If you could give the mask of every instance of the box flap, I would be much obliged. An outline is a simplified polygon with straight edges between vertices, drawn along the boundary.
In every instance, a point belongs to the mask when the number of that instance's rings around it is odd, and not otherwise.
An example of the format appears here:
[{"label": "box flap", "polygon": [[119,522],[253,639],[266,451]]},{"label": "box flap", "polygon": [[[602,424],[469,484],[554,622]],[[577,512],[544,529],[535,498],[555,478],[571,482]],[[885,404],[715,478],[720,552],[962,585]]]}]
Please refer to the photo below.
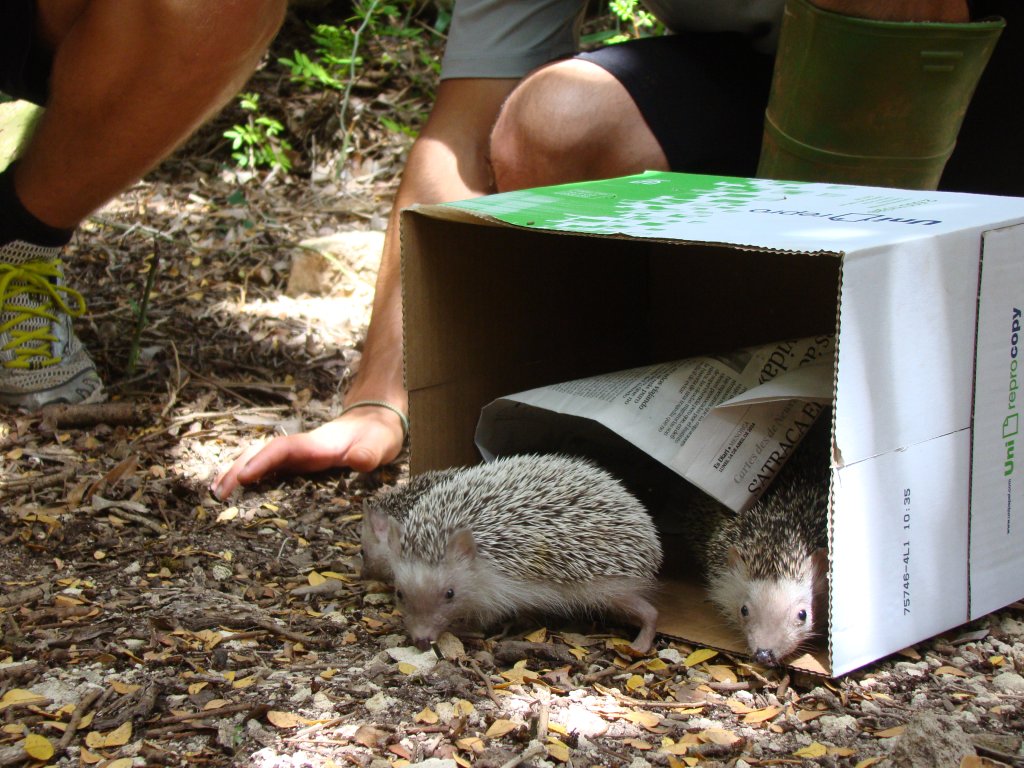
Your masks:
[{"label": "box flap", "polygon": [[961,229],[977,221],[1008,222],[1024,216],[1024,200],[1016,198],[783,181],[656,172],[639,175],[509,192],[445,205],[496,218],[517,226],[571,232],[751,246],[775,250],[851,252],[884,244],[931,237]]},{"label": "box flap", "polygon": [[976,302],[980,253],[980,234],[973,229],[924,240],[909,241],[847,255],[842,267],[836,396],[836,438],[842,464],[849,464],[970,427],[973,391]]}]

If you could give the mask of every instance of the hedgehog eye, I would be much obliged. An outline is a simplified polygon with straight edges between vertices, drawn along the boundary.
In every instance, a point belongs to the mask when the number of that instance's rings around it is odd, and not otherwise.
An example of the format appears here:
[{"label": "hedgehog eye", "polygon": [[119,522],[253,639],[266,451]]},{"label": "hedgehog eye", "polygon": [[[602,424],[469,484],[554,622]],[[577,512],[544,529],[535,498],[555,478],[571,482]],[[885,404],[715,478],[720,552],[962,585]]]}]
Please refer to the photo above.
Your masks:
[{"label": "hedgehog eye", "polygon": [[747,605],[743,605],[740,610],[741,616],[745,618],[749,616],[749,609]]},{"label": "hedgehog eye", "polygon": [[454,589],[450,588],[446,591],[445,596],[446,600],[451,600],[454,598],[455,594]]},{"label": "hedgehog eye", "polygon": [[396,590],[395,595],[398,600],[402,600],[404,597],[402,590]]},{"label": "hedgehog eye", "polygon": [[797,615],[798,620],[803,623],[807,621],[808,615],[806,609],[801,609]]}]

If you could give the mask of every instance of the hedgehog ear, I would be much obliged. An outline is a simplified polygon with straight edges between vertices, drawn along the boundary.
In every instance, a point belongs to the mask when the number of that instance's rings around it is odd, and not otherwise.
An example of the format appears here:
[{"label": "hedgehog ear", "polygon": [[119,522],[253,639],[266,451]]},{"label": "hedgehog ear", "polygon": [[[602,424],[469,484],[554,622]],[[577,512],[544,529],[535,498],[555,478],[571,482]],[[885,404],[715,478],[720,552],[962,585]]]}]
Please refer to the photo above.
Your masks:
[{"label": "hedgehog ear", "polygon": [[743,552],[737,546],[733,545],[729,547],[726,556],[726,563],[729,569],[736,570],[740,570],[745,574],[747,571],[747,564]]},{"label": "hedgehog ear", "polygon": [[372,532],[379,540],[387,542],[391,519],[385,511],[378,507],[371,507],[367,513],[369,524]]},{"label": "hedgehog ear", "polygon": [[453,532],[448,541],[446,552],[446,558],[453,559],[460,559],[468,561],[475,559],[477,553],[477,549],[474,537],[472,531],[468,528],[462,527]]},{"label": "hedgehog ear", "polygon": [[[387,532],[381,537],[386,541],[393,556],[397,558],[401,556],[402,524],[396,519],[387,515],[386,513],[382,513],[387,520]],[[373,521],[375,529],[376,529],[376,521]],[[373,510],[376,512],[380,510]]]}]

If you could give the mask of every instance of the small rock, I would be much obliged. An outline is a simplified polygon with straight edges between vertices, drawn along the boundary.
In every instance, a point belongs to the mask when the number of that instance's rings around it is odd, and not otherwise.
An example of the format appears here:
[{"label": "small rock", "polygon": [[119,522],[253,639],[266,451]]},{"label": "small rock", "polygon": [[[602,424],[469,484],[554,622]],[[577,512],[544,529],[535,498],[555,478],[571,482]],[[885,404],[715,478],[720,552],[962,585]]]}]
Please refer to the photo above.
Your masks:
[{"label": "small rock", "polygon": [[[353,274],[366,273],[366,282],[372,287],[372,282],[383,247],[384,233],[379,231],[348,231],[335,233],[329,236],[303,241],[293,255],[286,292],[288,296],[295,297],[301,294],[330,295],[346,279],[351,279]],[[345,269],[339,268],[339,264],[345,265]]]},{"label": "small rock", "polygon": [[380,692],[365,701],[364,705],[368,713],[374,715],[381,714],[396,704],[396,700],[388,696],[384,692]]},{"label": "small rock", "polygon": [[833,715],[823,715],[819,720],[822,737],[830,742],[837,743],[847,735],[858,730],[857,719],[849,715],[831,716]]},{"label": "small rock", "polygon": [[1003,672],[995,677],[992,681],[993,687],[997,690],[1008,693],[1024,693],[1024,677],[1014,672]]},{"label": "small rock", "polygon": [[905,732],[898,737],[885,764],[897,768],[935,768],[939,766],[958,766],[964,757],[977,755],[965,733],[956,722],[945,716],[938,716],[930,712],[924,712],[907,723]]},{"label": "small rock", "polygon": [[451,759],[429,758],[429,759],[416,763],[409,764],[406,768],[458,768],[456,761]]}]

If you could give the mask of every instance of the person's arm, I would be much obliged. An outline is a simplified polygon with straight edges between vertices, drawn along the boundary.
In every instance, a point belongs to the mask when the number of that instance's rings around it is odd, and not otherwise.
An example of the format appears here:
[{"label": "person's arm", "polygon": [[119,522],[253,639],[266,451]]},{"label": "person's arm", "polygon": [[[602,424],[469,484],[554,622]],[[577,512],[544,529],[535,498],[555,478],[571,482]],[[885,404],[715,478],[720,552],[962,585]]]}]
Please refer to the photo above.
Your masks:
[{"label": "person's arm", "polygon": [[[512,79],[453,79],[442,81],[428,122],[412,147],[389,220],[378,276],[371,320],[358,373],[344,401],[347,407],[362,401],[384,401],[407,414],[408,400],[403,381],[402,322],[400,262],[399,211],[415,203],[437,203],[479,196],[493,190],[487,153],[490,131],[504,100],[519,81]],[[312,431],[275,438],[265,444],[251,446],[214,482],[213,491],[220,498],[228,497],[238,485],[254,484],[270,474],[313,472],[335,467],[350,467],[358,471],[369,471],[396,458],[402,448],[403,432],[399,416],[386,407],[368,406],[353,409]]]}]

